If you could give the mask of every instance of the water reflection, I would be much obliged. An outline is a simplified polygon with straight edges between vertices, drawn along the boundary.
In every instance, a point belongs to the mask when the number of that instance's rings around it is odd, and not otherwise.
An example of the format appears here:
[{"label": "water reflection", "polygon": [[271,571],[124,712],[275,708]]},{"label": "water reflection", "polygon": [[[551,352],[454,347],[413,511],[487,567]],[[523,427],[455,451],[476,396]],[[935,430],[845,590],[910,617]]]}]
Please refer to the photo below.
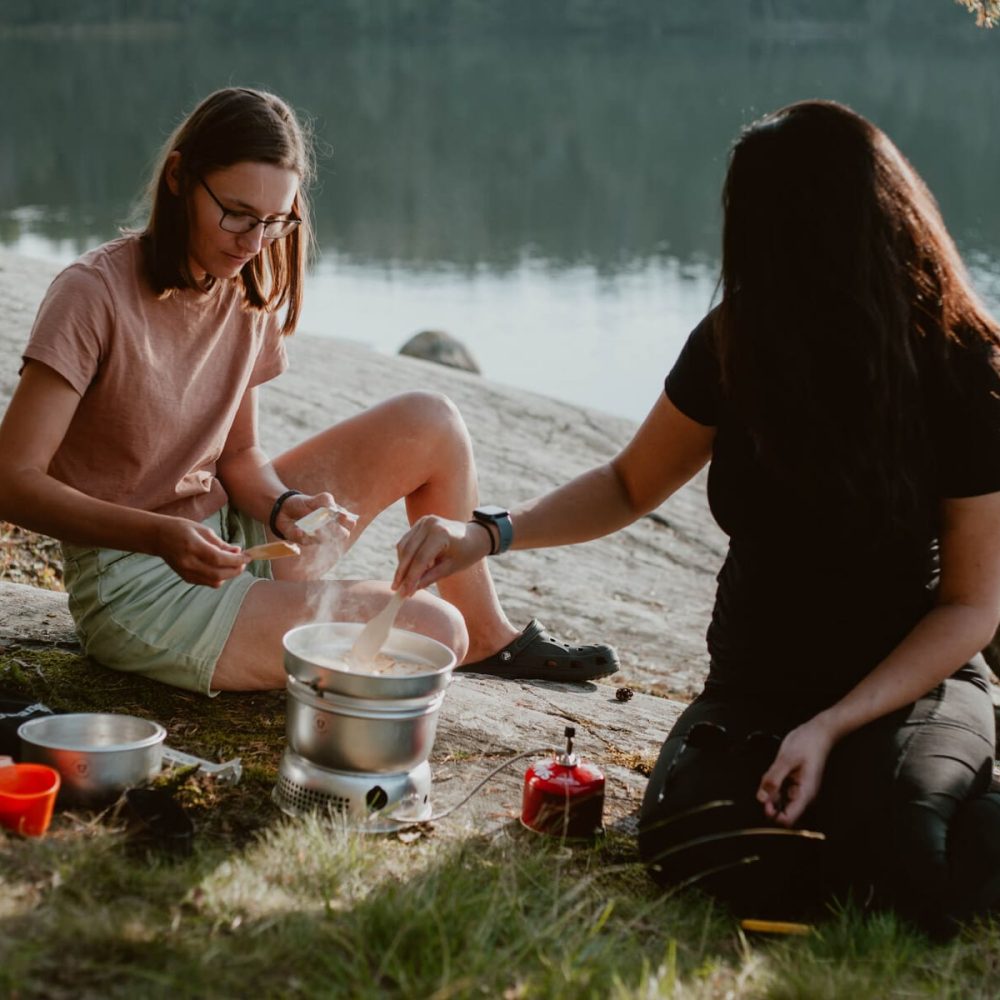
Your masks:
[{"label": "water reflection", "polygon": [[[0,158],[0,243],[23,250],[32,241],[65,258],[113,235],[124,221],[160,145],[180,115],[209,90],[233,82],[270,87],[310,113],[323,149],[315,207],[320,245],[326,251],[311,286],[306,325],[355,335],[391,351],[413,330],[452,321],[494,377],[518,382],[517,370],[490,365],[487,334],[502,314],[506,357],[520,335],[533,350],[542,335],[566,357],[583,355],[620,368],[622,381],[651,365],[642,336],[628,332],[638,313],[667,346],[654,360],[665,365],[711,295],[718,244],[718,194],[728,145],[742,122],[801,96],[835,96],[884,126],[927,178],[976,273],[984,282],[1000,259],[1000,221],[993,178],[1000,159],[1000,135],[988,119],[1000,102],[1000,33],[970,32],[967,40],[873,38],[804,44],[684,36],[650,45],[594,41],[404,43],[367,40],[344,46],[312,33],[288,39],[225,41],[198,34],[119,40],[0,41],[0,79],[22,98],[4,105]],[[573,397],[601,403],[600,372]],[[603,407],[640,416],[627,392]],[[393,314],[391,338],[377,329],[400,296],[410,301]],[[380,318],[358,305],[367,294],[379,294]],[[510,314],[512,300],[544,315]],[[435,311],[426,302],[431,293],[451,297]],[[987,282],[982,292],[997,305],[997,285]],[[636,307],[608,308],[634,294]]]}]

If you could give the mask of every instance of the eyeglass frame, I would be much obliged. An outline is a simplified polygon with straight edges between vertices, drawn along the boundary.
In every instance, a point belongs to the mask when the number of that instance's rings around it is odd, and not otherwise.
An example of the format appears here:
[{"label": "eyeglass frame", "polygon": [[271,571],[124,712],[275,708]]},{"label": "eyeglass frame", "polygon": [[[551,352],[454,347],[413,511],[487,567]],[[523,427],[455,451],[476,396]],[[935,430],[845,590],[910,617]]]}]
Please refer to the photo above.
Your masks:
[{"label": "eyeglass frame", "polygon": [[[301,225],[302,220],[295,215],[282,219],[262,219],[250,212],[239,212],[227,209],[211,189],[202,176],[198,175],[198,180],[208,193],[222,213],[218,224],[220,229],[235,235],[245,235],[254,231],[258,225],[263,226],[263,237],[272,241],[287,238]],[[238,230],[227,229],[223,224],[227,216],[231,216],[235,218],[242,217],[255,220],[249,228]],[[275,236],[268,235],[268,226],[275,224],[291,227],[287,231]]]}]

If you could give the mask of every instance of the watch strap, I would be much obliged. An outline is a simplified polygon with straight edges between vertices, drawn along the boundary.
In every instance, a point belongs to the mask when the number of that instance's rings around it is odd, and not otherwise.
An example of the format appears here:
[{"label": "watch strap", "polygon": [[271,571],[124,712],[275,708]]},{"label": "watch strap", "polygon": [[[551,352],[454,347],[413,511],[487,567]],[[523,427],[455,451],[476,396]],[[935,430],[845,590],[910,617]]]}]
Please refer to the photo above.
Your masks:
[{"label": "watch strap", "polygon": [[508,513],[493,520],[496,525],[499,533],[499,541],[496,554],[502,554],[509,550],[513,541],[513,528],[511,519]]},{"label": "watch strap", "polygon": [[[490,555],[502,554],[510,549],[513,539],[513,527],[509,512],[500,508],[476,508],[473,512],[474,521],[480,523],[490,531],[491,539],[491,550]],[[494,542],[493,527],[496,528],[497,535]]]}]

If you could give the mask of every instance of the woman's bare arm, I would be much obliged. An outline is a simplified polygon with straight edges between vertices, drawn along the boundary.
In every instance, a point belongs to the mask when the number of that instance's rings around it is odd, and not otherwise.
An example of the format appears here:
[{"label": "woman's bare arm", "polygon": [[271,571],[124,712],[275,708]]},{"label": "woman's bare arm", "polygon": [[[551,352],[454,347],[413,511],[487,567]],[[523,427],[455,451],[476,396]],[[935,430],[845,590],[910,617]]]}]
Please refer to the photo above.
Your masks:
[{"label": "woman's bare arm", "polygon": [[[517,506],[512,512],[514,550],[578,543],[607,535],[627,525],[660,504],[701,469],[711,455],[715,429],[698,424],[679,411],[666,396],[662,395],[630,442],[613,460],[586,472],[545,495]],[[393,585],[409,593],[472,564],[489,551],[489,535],[479,527],[434,517],[419,519],[397,545],[399,561]]]},{"label": "woman's bare arm", "polygon": [[[234,546],[226,545],[205,527],[182,518],[159,515],[100,500],[60,482],[49,474],[49,467],[79,405],[79,395],[63,377],[42,362],[28,361],[0,427],[0,517],[25,527],[74,544],[142,552],[161,556],[188,582],[216,585],[241,571],[245,561]],[[93,441],[94,461],[101,461],[101,441]]]},{"label": "woman's bare arm", "polygon": [[[295,483],[284,483],[259,443],[257,389],[249,388],[241,403],[217,465],[217,473],[231,501],[242,511],[264,524],[268,524],[275,500],[287,491],[296,487]],[[303,532],[295,526],[295,522],[313,510],[335,504],[335,498],[328,491],[317,494],[299,494],[289,497],[280,508],[276,526],[286,539],[306,544],[318,542],[321,538]],[[345,538],[350,531],[339,525]]]},{"label": "woman's bare arm", "polygon": [[783,742],[773,765],[763,777],[758,794],[767,814],[786,826],[795,823],[818,791],[828,753],[839,740],[869,722],[913,702],[948,677],[990,642],[1000,621],[1000,492],[976,497],[946,500],[943,504],[943,522],[940,540],[941,572],[937,604],[916,625],[899,645],[866,677],[842,699],[790,733]]}]

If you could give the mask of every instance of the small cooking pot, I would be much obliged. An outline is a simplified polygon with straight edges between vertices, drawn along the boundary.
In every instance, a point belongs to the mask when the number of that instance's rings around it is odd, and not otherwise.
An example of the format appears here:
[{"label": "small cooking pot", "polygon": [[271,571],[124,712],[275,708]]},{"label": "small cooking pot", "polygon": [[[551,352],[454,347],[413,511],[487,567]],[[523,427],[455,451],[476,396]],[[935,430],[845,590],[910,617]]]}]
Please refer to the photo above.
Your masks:
[{"label": "small cooking pot", "polygon": [[454,652],[443,644],[429,637],[398,628],[391,629],[381,652],[391,657],[426,664],[426,669],[420,672],[394,673],[371,673],[351,670],[337,664],[348,654],[364,627],[361,623],[332,622],[303,625],[288,631],[283,638],[285,670],[290,676],[318,692],[363,699],[403,699],[424,698],[444,690],[448,686],[456,660]]},{"label": "small cooking pot", "polygon": [[24,723],[17,729],[22,745],[22,758],[26,761],[48,765],[60,772],[62,783],[58,801],[62,805],[94,806],[115,800],[125,789],[141,784],[154,776],[161,770],[166,729],[158,723],[130,715],[110,713],[76,713],[40,717]]}]

